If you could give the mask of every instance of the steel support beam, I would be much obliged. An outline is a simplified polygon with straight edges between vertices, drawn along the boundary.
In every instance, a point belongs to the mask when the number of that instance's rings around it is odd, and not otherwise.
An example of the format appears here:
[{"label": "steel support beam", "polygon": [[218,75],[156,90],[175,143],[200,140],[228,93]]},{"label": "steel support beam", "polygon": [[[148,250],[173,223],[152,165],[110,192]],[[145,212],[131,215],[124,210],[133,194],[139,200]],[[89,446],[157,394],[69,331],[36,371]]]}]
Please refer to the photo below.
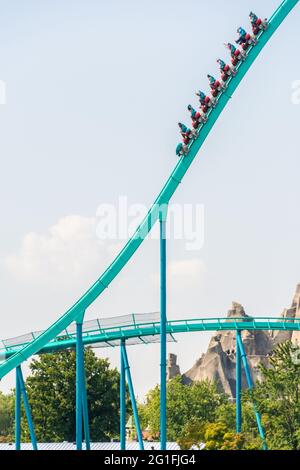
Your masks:
[{"label": "steel support beam", "polygon": [[83,356],[83,363],[84,367],[83,372],[83,378],[82,399],[82,409],[83,413],[84,433],[86,446],[86,450],[90,450],[90,438],[89,421],[88,404],[87,399],[86,378],[84,360],[84,347],[82,352]]},{"label": "steel support beam", "polygon": [[126,450],[126,387],[125,366],[122,348],[125,348],[125,339],[122,339],[120,346],[120,450]]},{"label": "steel support beam", "polygon": [[88,410],[86,386],[85,370],[84,359],[84,348],[82,334],[82,319],[76,322],[76,450],[82,450],[83,432],[83,422],[84,424],[84,431],[86,447],[86,450],[90,450],[90,442],[89,423]]},{"label": "steel support beam", "polygon": [[134,418],[136,429],[140,450],[144,450],[143,438],[139,419],[137,406],[134,391],[131,375],[126,348],[124,342],[121,346],[122,355],[124,363],[124,367],[126,374],[129,391],[132,406]]},{"label": "steel support beam", "polygon": [[82,351],[82,343],[81,345],[82,337],[82,323],[76,322],[76,335],[77,333],[76,340],[76,450],[82,450],[83,430],[82,422],[83,418],[82,413],[82,390],[83,376]]},{"label": "steel support beam", "polygon": [[239,347],[237,338],[238,334],[237,330],[236,337],[236,433],[241,433],[242,425],[242,412],[241,399],[242,377],[242,369],[240,348]]},{"label": "steel support beam", "polygon": [[[241,332],[237,330],[237,337],[236,335],[237,342],[245,372],[246,376],[247,382],[250,392],[252,392],[254,388],[254,384],[252,378],[250,369],[248,363],[246,354],[241,336]],[[258,431],[263,443],[263,449],[266,450],[268,449],[265,436],[264,430],[261,422],[261,418],[260,414],[257,409],[255,403],[253,403],[254,411],[258,429]]]},{"label": "steel support beam", "polygon": [[15,450],[21,450],[21,391],[20,384],[18,376],[17,369],[16,370],[16,380],[15,401]]},{"label": "steel support beam", "polygon": [[167,440],[167,385],[166,381],[167,361],[167,335],[166,331],[167,315],[166,311],[167,307],[166,302],[166,231],[167,206],[160,210],[159,220],[160,226],[160,440],[161,450],[166,450]]},{"label": "steel support beam", "polygon": [[23,400],[25,411],[26,416],[30,434],[32,445],[34,450],[38,450],[36,436],[33,422],[32,418],[31,411],[27,395],[24,381],[22,373],[21,366],[18,366],[16,369],[17,379],[19,383],[20,390]]}]

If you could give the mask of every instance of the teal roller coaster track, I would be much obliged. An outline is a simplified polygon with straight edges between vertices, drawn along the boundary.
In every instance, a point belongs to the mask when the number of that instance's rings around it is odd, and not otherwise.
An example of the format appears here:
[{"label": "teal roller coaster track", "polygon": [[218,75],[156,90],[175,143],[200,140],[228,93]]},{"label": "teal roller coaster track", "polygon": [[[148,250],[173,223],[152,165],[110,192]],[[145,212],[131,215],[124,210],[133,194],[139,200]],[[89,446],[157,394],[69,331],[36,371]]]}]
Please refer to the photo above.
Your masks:
[{"label": "teal roller coaster track", "polygon": [[[174,340],[176,335],[182,333],[225,331],[300,331],[300,319],[296,318],[283,318],[281,319],[269,317],[247,318],[203,318],[176,320],[168,320],[166,326],[166,331]],[[140,343],[148,344],[153,337],[158,337],[160,333],[160,320],[144,321],[136,321],[134,314],[127,317],[126,326],[122,323],[107,327],[101,325],[101,320],[97,319],[83,323],[83,344],[93,346],[119,347],[122,340],[128,341],[134,339],[140,339]],[[74,327],[71,331],[67,328],[65,332],[52,340],[37,353],[41,354],[76,347],[76,331]],[[2,341],[3,344],[0,350],[0,356],[3,359],[10,357],[29,344],[37,336],[42,333],[31,333],[23,337],[19,337],[6,341]],[[114,319],[118,322],[118,316]]]}]

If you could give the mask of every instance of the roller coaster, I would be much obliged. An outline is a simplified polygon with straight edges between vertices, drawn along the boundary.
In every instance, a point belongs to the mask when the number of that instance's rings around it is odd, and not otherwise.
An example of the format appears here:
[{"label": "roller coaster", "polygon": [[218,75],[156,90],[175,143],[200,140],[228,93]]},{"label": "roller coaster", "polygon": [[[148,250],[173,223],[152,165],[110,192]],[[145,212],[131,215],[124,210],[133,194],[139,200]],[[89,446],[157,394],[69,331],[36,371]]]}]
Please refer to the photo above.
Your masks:
[{"label": "roller coaster", "polygon": [[[15,450],[21,449],[21,399],[23,398],[33,449],[38,448],[31,412],[21,368],[22,363],[37,354],[56,351],[61,349],[76,348],[76,446],[79,451],[83,448],[83,435],[85,439],[85,449],[90,450],[90,443],[87,396],[85,382],[84,355],[84,345],[106,345],[120,348],[120,433],[121,449],[126,449],[126,378],[129,390],[140,448],[143,449],[143,441],[127,354],[126,345],[133,341],[144,343],[156,339],[160,344],[160,432],[161,450],[166,449],[167,426],[166,405],[166,346],[168,340],[174,340],[175,334],[205,331],[226,330],[236,331],[236,431],[241,433],[241,366],[244,366],[247,381],[250,391],[254,386],[241,335],[243,330],[300,330],[300,320],[290,319],[258,318],[236,319],[212,318],[167,321],[166,301],[166,225],[169,202],[177,189],[216,122],[242,80],[260,53],[284,20],[300,0],[284,0],[268,20],[267,28],[259,28],[256,33],[256,40],[249,43],[245,51],[241,53],[235,64],[235,73],[226,78],[226,87],[221,88],[213,100],[214,106],[209,107],[206,117],[190,140],[174,169],[142,222],[112,263],[96,281],[57,321],[44,331],[2,341],[0,345],[0,354],[3,362],[0,366],[0,380],[12,370],[16,370],[15,441]],[[119,324],[108,325],[100,319],[84,322],[85,312],[90,306],[107,288],[133,256],[157,221],[160,227],[160,313],[154,319],[151,315],[148,320],[133,315],[126,319],[125,325],[120,319]],[[263,448],[268,449],[259,413],[254,407],[256,421]]]}]

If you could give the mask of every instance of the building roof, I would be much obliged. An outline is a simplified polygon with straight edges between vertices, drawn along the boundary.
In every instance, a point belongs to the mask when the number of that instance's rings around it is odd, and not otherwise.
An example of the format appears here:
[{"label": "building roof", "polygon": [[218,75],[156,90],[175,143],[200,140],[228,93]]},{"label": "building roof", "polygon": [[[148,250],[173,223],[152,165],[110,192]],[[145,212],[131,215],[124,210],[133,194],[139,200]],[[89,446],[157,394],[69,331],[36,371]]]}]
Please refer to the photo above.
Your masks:
[{"label": "building roof", "polygon": [[[66,442],[62,442],[58,443],[38,443],[38,450],[76,450],[76,446],[74,443]],[[108,450],[106,451],[114,450],[112,451],[120,450],[120,442],[109,442],[103,443],[91,443],[91,450]],[[145,450],[149,451],[154,450],[160,450],[160,442],[146,442],[145,440],[144,444]],[[9,450],[15,450],[15,443],[0,443],[0,451]],[[139,450],[139,446],[138,442],[132,441],[126,443],[126,450]],[[171,442],[167,442],[167,450],[181,450],[177,443]],[[32,443],[23,443],[21,447],[22,450],[32,450]],[[83,444],[83,449],[85,448],[85,444]]]}]

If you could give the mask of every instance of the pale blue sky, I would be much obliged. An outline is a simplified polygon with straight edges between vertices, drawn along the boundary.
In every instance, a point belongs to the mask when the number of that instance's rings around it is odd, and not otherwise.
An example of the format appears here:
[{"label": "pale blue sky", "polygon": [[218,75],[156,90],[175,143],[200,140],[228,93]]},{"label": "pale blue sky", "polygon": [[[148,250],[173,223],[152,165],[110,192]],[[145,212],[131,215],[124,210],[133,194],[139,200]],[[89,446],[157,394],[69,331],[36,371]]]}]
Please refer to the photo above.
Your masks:
[{"label": "pale blue sky", "polygon": [[[197,88],[207,89],[206,73],[217,74],[216,58],[228,56],[222,43],[235,39],[237,26],[248,25],[248,14],[251,9],[264,16],[270,16],[280,0],[177,1],[140,0],[122,1],[0,0],[0,79],[7,83],[7,104],[0,106],[1,154],[0,198],[2,223],[0,256],[1,308],[1,338],[49,326],[103,270],[117,248],[97,245],[89,223],[100,203],[116,203],[120,195],[127,195],[130,202],[150,205],[176,162],[175,149],[178,140],[177,121],[189,122],[185,106],[190,102],[196,104],[194,93]],[[277,315],[289,303],[300,274],[298,205],[300,193],[299,133],[300,105],[292,105],[292,81],[300,79],[299,50],[299,5],[282,26],[255,64],[215,127],[174,198],[177,203],[205,204],[205,244],[200,252],[186,252],[184,242],[169,242],[169,259],[172,266],[168,304],[169,317],[208,316],[225,315],[233,299],[243,303],[248,313],[259,315]],[[88,318],[159,309],[159,292],[157,287],[158,243],[148,242],[88,314]],[[140,396],[158,381],[158,346],[134,347],[129,350],[137,392]],[[208,336],[181,337],[179,344],[170,346],[170,351],[177,353],[184,372],[206,348]],[[72,227],[66,242],[58,245],[47,237],[49,228],[55,226],[54,232],[68,230],[71,215],[81,216]],[[28,278],[17,271],[32,258],[36,274]],[[24,236],[33,231],[31,248],[22,251]],[[118,351],[107,352],[113,363],[118,365]],[[0,385],[6,391],[12,384],[12,376]],[[76,273],[71,260],[79,265]]]}]

